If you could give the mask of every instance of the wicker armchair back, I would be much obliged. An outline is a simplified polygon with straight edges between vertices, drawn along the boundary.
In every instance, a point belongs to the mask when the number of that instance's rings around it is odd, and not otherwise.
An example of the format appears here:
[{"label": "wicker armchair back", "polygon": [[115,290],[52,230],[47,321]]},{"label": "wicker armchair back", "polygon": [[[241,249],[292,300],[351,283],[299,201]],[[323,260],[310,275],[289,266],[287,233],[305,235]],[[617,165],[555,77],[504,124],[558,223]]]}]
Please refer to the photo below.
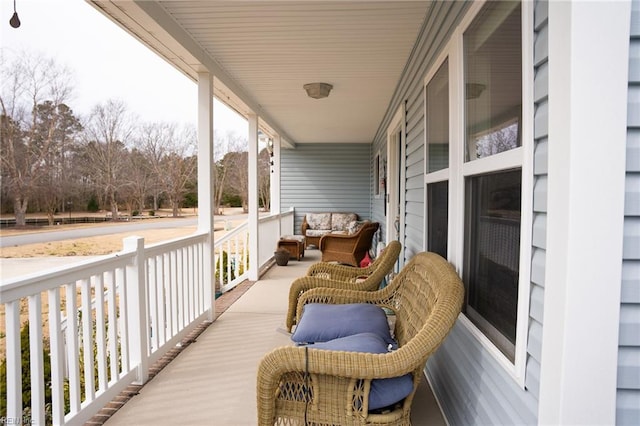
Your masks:
[{"label": "wicker armchair back", "polygon": [[318,287],[325,287],[369,291],[377,290],[384,278],[392,271],[401,251],[401,244],[397,241],[391,241],[374,261],[367,268],[360,268],[326,262],[318,262],[310,266],[305,277],[300,277],[292,282],[289,294],[289,303],[286,321],[286,327],[290,332],[295,322],[296,310],[299,297],[306,291]]},{"label": "wicker armchair back", "polygon": [[325,235],[320,238],[319,247],[322,253],[322,262],[328,262],[333,261],[357,267],[371,247],[372,240],[379,227],[379,223],[375,222],[370,222],[365,224],[355,233],[350,235],[338,234],[329,234]]},{"label": "wicker armchair back", "polygon": [[[395,337],[400,345],[398,349],[389,353],[379,354],[325,350],[291,346],[278,348],[265,355],[259,365],[257,379],[258,425],[322,424],[343,425],[409,425],[411,404],[428,358],[444,340],[455,323],[462,306],[464,292],[462,282],[451,265],[437,254],[423,252],[414,256],[388,286],[378,291],[360,291],[321,287],[307,291],[300,297],[297,312],[300,316],[305,303],[370,303],[391,309],[395,314]],[[414,389],[402,402],[382,413],[368,412],[368,402],[371,380],[403,376],[412,373]]]}]

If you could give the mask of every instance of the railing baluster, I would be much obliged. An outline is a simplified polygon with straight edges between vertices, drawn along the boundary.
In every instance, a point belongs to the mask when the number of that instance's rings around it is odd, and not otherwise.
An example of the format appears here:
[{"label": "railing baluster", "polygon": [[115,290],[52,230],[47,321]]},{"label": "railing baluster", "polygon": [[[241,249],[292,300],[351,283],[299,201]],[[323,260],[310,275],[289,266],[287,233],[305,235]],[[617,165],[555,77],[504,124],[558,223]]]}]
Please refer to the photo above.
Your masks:
[{"label": "railing baluster", "polygon": [[95,275],[94,278],[95,299],[96,335],[96,350],[98,373],[98,389],[102,391],[106,390],[108,382],[108,373],[106,342],[106,322],[104,308],[104,277],[102,273]]},{"label": "railing baluster", "polygon": [[85,401],[90,401],[94,399],[95,395],[94,367],[93,350],[93,327],[91,303],[91,286],[88,278],[81,281],[81,294],[82,332],[83,348]]},{"label": "railing baluster", "polygon": [[149,299],[149,314],[151,318],[150,331],[150,339],[152,350],[156,350],[159,346],[158,337],[159,333],[158,331],[159,327],[158,320],[158,297],[157,284],[158,280],[157,269],[157,256],[147,259],[147,280]]},{"label": "railing baluster", "polygon": [[110,380],[111,383],[118,380],[120,371],[118,366],[119,362],[118,345],[118,329],[119,329],[117,317],[117,298],[116,275],[116,271],[112,270],[107,272],[106,277],[107,301],[106,299],[107,307],[108,335],[108,345]]},{"label": "railing baluster", "polygon": [[52,406],[52,424],[57,425],[64,423],[65,406],[64,401],[64,358],[63,337],[61,325],[61,317],[60,288],[48,289],[48,297],[49,311],[48,315],[49,323],[49,330],[50,350],[51,372]]},{"label": "railing baluster", "polygon": [[184,277],[185,279],[184,268],[185,270],[184,257],[184,251],[181,249],[175,249],[176,263],[176,285],[178,297],[177,304],[178,322],[178,326],[177,330],[182,330],[186,323],[186,291]]},{"label": "railing baluster", "polygon": [[36,424],[45,424],[44,397],[44,369],[43,350],[42,327],[42,318],[41,295],[38,293],[28,297],[29,313],[29,332],[30,354],[30,361],[31,399],[31,414],[32,422]]},{"label": "railing baluster", "polygon": [[70,414],[74,414],[80,412],[80,395],[79,358],[78,315],[76,295],[77,282],[73,282],[65,287],[66,288],[65,295],[66,299],[67,325],[66,341],[67,345],[67,361],[69,365],[68,370],[69,377],[70,407]]},{"label": "railing baluster", "polygon": [[130,352],[131,354],[129,335],[128,290],[127,292],[128,284],[126,270],[121,267],[116,270],[116,286],[119,304],[118,321],[120,333],[121,352],[122,364],[122,370],[126,372],[131,371],[131,361]]},{"label": "railing baluster", "polygon": [[[159,305],[158,314],[158,328],[157,332],[158,336],[158,348],[167,341],[166,336],[167,321],[166,314],[167,300],[165,282],[165,275],[161,273],[158,277],[158,281],[155,285],[158,292],[158,301]],[[164,272],[164,255],[156,256],[157,271]]]},{"label": "railing baluster", "polygon": [[5,307],[6,323],[6,351],[7,373],[7,419],[22,419],[22,371],[20,335],[21,328],[20,321],[20,299],[6,303]]}]

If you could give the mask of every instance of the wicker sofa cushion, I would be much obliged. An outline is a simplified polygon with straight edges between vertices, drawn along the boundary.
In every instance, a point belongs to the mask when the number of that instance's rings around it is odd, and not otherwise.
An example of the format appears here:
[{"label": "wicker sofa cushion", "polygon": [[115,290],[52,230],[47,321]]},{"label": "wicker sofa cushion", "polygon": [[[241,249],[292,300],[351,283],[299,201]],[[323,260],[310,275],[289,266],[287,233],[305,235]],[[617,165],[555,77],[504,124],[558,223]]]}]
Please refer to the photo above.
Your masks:
[{"label": "wicker sofa cushion", "polygon": [[[372,379],[369,397],[369,410],[375,410],[390,406],[402,400],[410,394],[413,389],[413,381],[412,374],[407,374],[403,376],[384,379]],[[310,348],[339,351],[375,353],[385,353],[389,351],[389,347],[383,338],[376,334],[372,333],[361,333],[354,335],[340,338],[325,342],[309,345]]]},{"label": "wicker sofa cushion", "polygon": [[310,229],[319,230],[331,230],[331,226],[332,214],[330,213],[309,213],[305,216]]},{"label": "wicker sofa cushion", "polygon": [[373,333],[378,335],[388,344],[395,344],[390,332],[389,325],[385,312],[378,306],[364,303],[346,304],[332,304],[310,303],[305,306],[300,321],[291,337],[293,341],[299,344],[325,342],[335,339],[362,333]]},{"label": "wicker sofa cushion", "polygon": [[345,231],[350,223],[354,221],[358,218],[357,214],[353,213],[332,213],[331,218],[331,231]]},{"label": "wicker sofa cushion", "polygon": [[306,234],[306,236],[315,237],[320,237],[328,234],[332,232],[331,231],[327,229],[322,230],[320,229],[307,229]]}]

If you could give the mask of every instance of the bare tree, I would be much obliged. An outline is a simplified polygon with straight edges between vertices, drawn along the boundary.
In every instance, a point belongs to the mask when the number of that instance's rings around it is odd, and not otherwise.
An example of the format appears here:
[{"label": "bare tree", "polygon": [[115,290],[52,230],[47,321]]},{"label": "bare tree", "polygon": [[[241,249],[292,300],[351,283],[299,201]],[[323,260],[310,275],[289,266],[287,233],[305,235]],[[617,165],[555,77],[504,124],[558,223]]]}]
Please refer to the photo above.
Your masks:
[{"label": "bare tree", "polygon": [[133,148],[127,157],[128,165],[128,172],[126,176],[128,180],[127,191],[123,196],[128,210],[131,214],[136,210],[142,212],[145,207],[145,201],[148,195],[152,193],[152,188],[158,186],[154,177],[152,168],[145,153],[139,149]]},{"label": "bare tree", "polygon": [[244,211],[248,211],[248,162],[247,141],[235,135],[234,133],[227,134],[228,151],[223,158],[222,162],[227,171],[227,176],[222,189],[225,194],[233,195],[239,197]]},{"label": "bare tree", "polygon": [[111,215],[114,220],[118,218],[118,199],[119,191],[124,190],[129,183],[127,175],[130,171],[127,167],[128,154],[126,143],[130,138],[133,130],[132,119],[128,113],[125,104],[121,101],[109,100],[105,103],[95,106],[85,127],[84,137],[86,143],[85,148],[86,172],[91,176],[97,190],[102,193],[103,200],[110,205]]},{"label": "bare tree", "polygon": [[159,178],[162,173],[162,163],[163,159],[169,150],[172,143],[171,138],[173,138],[176,131],[174,124],[166,123],[145,123],[140,127],[137,139],[137,145],[141,147],[148,164],[150,175],[153,176],[149,186],[149,190],[153,198],[153,211],[158,210],[160,196],[163,190],[162,183]]},{"label": "bare tree", "polygon": [[[247,171],[247,160],[246,156],[247,146],[247,141],[238,136],[233,132],[228,132],[224,138],[219,138],[217,134],[215,136],[215,146],[221,148],[216,151],[216,174],[214,182],[214,197],[215,211],[219,214],[224,194],[241,196],[242,200],[246,200],[246,196],[242,199],[240,186],[246,187],[248,182]],[[245,153],[245,158],[243,159],[240,153]]]},{"label": "bare tree", "polygon": [[75,138],[82,129],[80,122],[73,114],[72,110],[65,104],[55,105],[47,101],[37,106],[36,119],[36,138],[43,139],[50,139],[51,146],[42,166],[43,172],[39,186],[40,199],[47,214],[49,225],[53,225],[55,211],[65,211],[65,200],[70,199],[74,186],[71,179],[71,166],[70,162],[71,152],[75,144]]},{"label": "bare tree", "polygon": [[0,56],[0,142],[2,173],[2,185],[13,201],[13,207],[17,226],[24,226],[26,222],[26,214],[29,203],[38,190],[50,169],[50,156],[56,147],[60,114],[55,114],[45,120],[40,120],[42,110],[46,108],[58,109],[72,94],[71,75],[69,70],[57,64],[54,60],[40,55],[23,52],[14,57],[9,57],[6,51],[1,51]]},{"label": "bare tree", "polygon": [[191,127],[185,127],[178,132],[175,132],[170,138],[171,143],[162,159],[158,177],[162,185],[163,191],[167,196],[172,208],[172,217],[178,217],[181,212],[181,206],[188,188],[188,184],[193,181],[196,173],[197,159],[195,155],[197,144],[197,138],[195,128]]},{"label": "bare tree", "polygon": [[271,158],[267,149],[265,148],[258,154],[258,192],[260,204],[266,210],[270,210],[270,188],[271,166]]}]

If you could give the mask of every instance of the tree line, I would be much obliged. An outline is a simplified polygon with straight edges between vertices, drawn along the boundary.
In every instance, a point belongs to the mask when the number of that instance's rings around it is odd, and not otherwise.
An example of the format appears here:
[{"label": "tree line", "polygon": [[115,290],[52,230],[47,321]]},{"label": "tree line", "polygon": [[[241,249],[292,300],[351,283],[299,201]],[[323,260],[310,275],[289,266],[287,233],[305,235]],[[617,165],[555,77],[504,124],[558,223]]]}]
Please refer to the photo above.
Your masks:
[{"label": "tree line", "polygon": [[[14,213],[17,227],[26,225],[26,213],[37,212],[45,213],[53,225],[55,214],[73,211],[106,211],[114,219],[118,219],[120,210],[141,213],[146,210],[152,214],[160,208],[171,208],[173,216],[179,216],[183,207],[197,207],[197,135],[194,127],[163,122],[140,122],[122,101],[114,99],[96,103],[87,116],[80,116],[71,108],[74,86],[71,72],[51,58],[36,54],[24,53],[13,55],[4,49],[0,53],[0,208],[3,213]],[[214,140],[215,164],[214,201],[216,212],[224,204],[247,206],[248,181],[247,172],[247,141],[231,133],[221,137],[215,133]],[[260,204],[268,209],[270,168],[268,152],[264,148],[259,155],[259,182]]]}]

